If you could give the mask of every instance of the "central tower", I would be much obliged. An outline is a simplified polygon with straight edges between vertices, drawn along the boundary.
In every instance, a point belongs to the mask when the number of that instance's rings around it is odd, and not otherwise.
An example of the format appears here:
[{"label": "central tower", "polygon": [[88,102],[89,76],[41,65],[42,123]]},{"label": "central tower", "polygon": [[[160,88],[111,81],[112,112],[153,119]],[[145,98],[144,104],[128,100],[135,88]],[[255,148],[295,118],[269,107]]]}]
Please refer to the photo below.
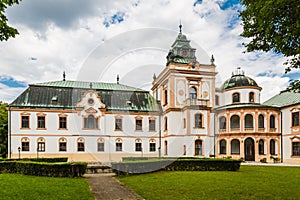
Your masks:
[{"label": "central tower", "polygon": [[[215,95],[215,75],[216,77],[215,66],[212,59],[211,64],[203,64],[198,61],[195,55],[196,49],[191,47],[190,42],[182,32],[182,25],[179,26],[180,31],[176,39],[172,45],[167,56],[167,64],[163,71],[156,77],[154,76],[152,88],[153,96],[158,100],[160,100],[163,112],[162,117],[162,147],[164,156],[208,156],[213,153],[209,146],[211,143],[211,119],[211,109],[214,105]],[[173,150],[168,152],[168,148]]]}]

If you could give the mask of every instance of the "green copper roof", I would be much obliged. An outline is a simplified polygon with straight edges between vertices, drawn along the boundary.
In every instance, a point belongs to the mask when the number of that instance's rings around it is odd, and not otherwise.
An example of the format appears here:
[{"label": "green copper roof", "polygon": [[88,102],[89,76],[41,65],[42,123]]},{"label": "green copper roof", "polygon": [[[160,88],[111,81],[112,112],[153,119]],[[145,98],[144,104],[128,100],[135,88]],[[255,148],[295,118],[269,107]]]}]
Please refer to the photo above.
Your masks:
[{"label": "green copper roof", "polygon": [[57,81],[40,83],[30,84],[33,86],[41,86],[54,87],[73,88],[91,89],[108,90],[129,91],[141,91],[146,92],[146,91],[141,89],[128,86],[120,84],[114,83],[94,82],[73,81],[72,81],[67,80],[65,81]]},{"label": "green copper roof", "polygon": [[239,75],[235,75],[231,76],[231,78],[225,81],[221,87],[221,89],[225,90],[226,89],[237,87],[246,86],[254,86],[259,87],[255,81],[251,78],[247,76],[240,74]]},{"label": "green copper roof", "polygon": [[32,84],[14,101],[10,105],[11,107],[44,108],[49,109],[53,108],[58,109],[75,109],[78,102],[80,102],[83,94],[88,90],[94,90],[98,93],[102,102],[105,104],[108,111],[118,111],[155,112],[159,111],[159,105],[153,97],[146,91],[128,86],[119,84],[110,83],[92,82],[92,89],[90,87],[90,82],[74,81],[54,81],[56,82],[51,82]]},{"label": "green copper roof", "polygon": [[281,93],[276,95],[265,102],[262,104],[265,105],[277,107],[283,107],[292,105],[300,103],[300,93],[296,93],[287,91],[282,91]]}]

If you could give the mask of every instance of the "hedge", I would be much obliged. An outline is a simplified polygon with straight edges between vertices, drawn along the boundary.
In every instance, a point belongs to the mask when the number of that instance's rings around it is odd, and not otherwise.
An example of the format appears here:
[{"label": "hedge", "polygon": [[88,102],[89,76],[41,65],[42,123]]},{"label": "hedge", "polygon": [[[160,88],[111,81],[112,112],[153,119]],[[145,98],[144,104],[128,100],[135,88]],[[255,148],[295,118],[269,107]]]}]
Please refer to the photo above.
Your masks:
[{"label": "hedge", "polygon": [[14,159],[1,159],[0,157],[0,162],[3,161],[25,161],[40,162],[54,163],[59,162],[67,162],[68,160],[68,158],[66,157],[57,157],[55,158],[30,158]]},{"label": "hedge", "polygon": [[0,173],[17,173],[27,175],[39,176],[58,177],[79,177],[83,175],[86,171],[87,165],[87,163],[53,163],[31,162],[9,161],[3,161],[1,162],[0,163]]},{"label": "hedge", "polygon": [[240,167],[241,160],[219,159],[210,159],[178,159],[177,160],[173,159],[167,160],[169,159],[164,159],[156,161],[151,161],[129,162],[113,163],[112,166],[113,170],[118,174],[138,174],[151,172],[163,170],[166,171],[238,171]]}]

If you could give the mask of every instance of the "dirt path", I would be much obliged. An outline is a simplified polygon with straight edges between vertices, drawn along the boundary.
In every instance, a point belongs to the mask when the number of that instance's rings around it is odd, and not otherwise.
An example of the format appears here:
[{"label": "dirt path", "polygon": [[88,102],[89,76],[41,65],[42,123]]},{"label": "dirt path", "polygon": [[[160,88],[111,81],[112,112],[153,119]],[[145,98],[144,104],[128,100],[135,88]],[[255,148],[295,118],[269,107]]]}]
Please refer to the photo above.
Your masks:
[{"label": "dirt path", "polygon": [[121,183],[114,177],[114,174],[109,173],[105,174],[85,174],[84,177],[86,177],[90,186],[90,188],[94,194],[95,200],[114,200],[118,199],[127,200],[141,200],[145,198],[143,198],[130,189],[126,187]]}]

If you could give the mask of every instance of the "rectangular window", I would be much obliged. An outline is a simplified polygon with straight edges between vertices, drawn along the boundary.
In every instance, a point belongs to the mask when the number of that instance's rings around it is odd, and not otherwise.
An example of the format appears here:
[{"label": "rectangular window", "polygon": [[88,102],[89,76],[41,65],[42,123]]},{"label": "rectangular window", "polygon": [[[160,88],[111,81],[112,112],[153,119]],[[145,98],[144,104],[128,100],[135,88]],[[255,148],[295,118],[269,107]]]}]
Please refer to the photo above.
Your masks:
[{"label": "rectangular window", "polygon": [[20,150],[25,151],[29,151],[29,142],[22,142],[22,149]]},{"label": "rectangular window", "polygon": [[142,130],[142,120],[136,119],[136,130]]},{"label": "rectangular window", "polygon": [[115,130],[122,130],[122,119],[115,119]]},{"label": "rectangular window", "polygon": [[66,142],[60,142],[59,145],[59,151],[64,152],[67,150],[67,146]]},{"label": "rectangular window", "polygon": [[97,148],[98,152],[104,152],[104,143],[102,142],[99,143],[98,141],[98,145]]},{"label": "rectangular window", "polygon": [[43,142],[38,142],[38,151],[41,152],[45,152],[45,143]]},{"label": "rectangular window", "polygon": [[195,117],[195,128],[202,128],[202,115],[200,114],[196,114]]},{"label": "rectangular window", "polygon": [[292,145],[292,156],[300,156],[300,142],[293,142]]},{"label": "rectangular window", "polygon": [[184,117],[183,122],[183,128],[186,128],[186,119]]},{"label": "rectangular window", "polygon": [[116,150],[117,152],[121,152],[122,150],[122,143],[116,143]]},{"label": "rectangular window", "polygon": [[156,150],[156,143],[150,143],[150,147],[149,151],[151,152],[155,152]]},{"label": "rectangular window", "polygon": [[155,131],[155,120],[149,120],[149,131]]},{"label": "rectangular window", "polygon": [[65,117],[59,117],[59,129],[67,129],[67,118]]},{"label": "rectangular window", "polygon": [[22,116],[21,119],[22,120],[21,123],[21,128],[29,128],[29,116]]},{"label": "rectangular window", "polygon": [[78,142],[78,150],[76,151],[80,152],[84,152],[85,151],[85,147],[83,142]]},{"label": "rectangular window", "polygon": [[142,143],[136,143],[135,146],[135,151],[142,151]]},{"label": "rectangular window", "polygon": [[45,128],[45,117],[43,116],[38,116],[38,124],[37,128],[43,128],[41,129]]},{"label": "rectangular window", "polygon": [[293,112],[292,115],[292,126],[299,126],[299,112]]}]

